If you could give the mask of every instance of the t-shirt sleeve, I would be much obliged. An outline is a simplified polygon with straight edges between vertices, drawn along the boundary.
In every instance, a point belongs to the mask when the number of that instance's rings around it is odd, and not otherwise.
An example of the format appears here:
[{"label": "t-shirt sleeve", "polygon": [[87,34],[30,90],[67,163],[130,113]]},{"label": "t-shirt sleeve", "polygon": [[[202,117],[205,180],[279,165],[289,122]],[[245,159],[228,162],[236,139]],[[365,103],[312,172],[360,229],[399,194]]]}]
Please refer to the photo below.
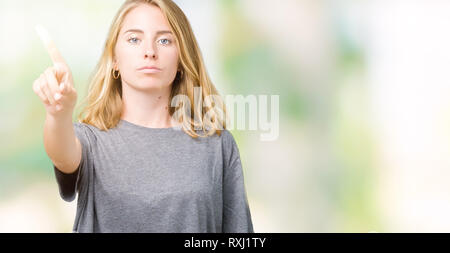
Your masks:
[{"label": "t-shirt sleeve", "polygon": [[73,123],[74,129],[75,134],[79,140],[81,144],[82,150],[82,154],[80,163],[78,167],[74,173],[68,174],[61,171],[53,164],[56,180],[58,185],[59,191],[61,198],[67,202],[70,202],[74,200],[77,192],[80,193],[80,191],[86,187],[88,182],[88,168],[90,163],[91,157],[90,158],[91,150],[92,136],[89,131],[88,127],[80,123]]},{"label": "t-shirt sleeve", "polygon": [[251,215],[249,206],[245,187],[243,170],[237,145],[231,133],[226,130],[222,132],[224,134],[223,138],[224,144],[224,161],[223,184],[223,225],[222,223],[223,233],[254,233]]}]

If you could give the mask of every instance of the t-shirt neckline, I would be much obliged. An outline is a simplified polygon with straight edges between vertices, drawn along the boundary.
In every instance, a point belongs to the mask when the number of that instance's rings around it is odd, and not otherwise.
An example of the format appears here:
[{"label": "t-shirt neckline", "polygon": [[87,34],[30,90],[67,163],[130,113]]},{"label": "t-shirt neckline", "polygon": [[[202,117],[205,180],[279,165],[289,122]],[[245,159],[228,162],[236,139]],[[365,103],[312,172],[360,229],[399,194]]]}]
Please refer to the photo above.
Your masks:
[{"label": "t-shirt neckline", "polygon": [[120,119],[120,121],[122,125],[136,129],[139,129],[147,131],[170,131],[179,130],[179,127],[175,127],[161,128],[157,128],[147,127],[135,124],[123,119]]}]

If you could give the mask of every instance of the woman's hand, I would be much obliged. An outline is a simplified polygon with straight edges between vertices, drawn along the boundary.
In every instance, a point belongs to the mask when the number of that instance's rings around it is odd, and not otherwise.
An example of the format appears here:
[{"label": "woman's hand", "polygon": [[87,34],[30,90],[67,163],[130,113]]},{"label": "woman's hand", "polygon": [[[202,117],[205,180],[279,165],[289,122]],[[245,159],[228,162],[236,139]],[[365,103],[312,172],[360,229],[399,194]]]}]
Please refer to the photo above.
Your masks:
[{"label": "woman's hand", "polygon": [[33,83],[33,90],[39,97],[42,101],[48,114],[53,117],[66,116],[72,116],[77,99],[77,93],[74,87],[73,78],[70,69],[62,57],[59,51],[43,27],[39,26],[36,29],[41,39],[44,43],[51,58],[54,65],[46,69]]}]

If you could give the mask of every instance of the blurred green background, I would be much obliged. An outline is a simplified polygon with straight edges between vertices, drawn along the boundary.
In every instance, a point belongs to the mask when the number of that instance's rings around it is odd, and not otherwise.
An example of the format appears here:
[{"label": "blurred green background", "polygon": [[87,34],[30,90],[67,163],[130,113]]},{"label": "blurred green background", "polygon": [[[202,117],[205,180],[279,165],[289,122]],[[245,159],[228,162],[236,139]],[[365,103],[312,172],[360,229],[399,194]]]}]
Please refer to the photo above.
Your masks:
[{"label": "blurred green background", "polygon": [[[191,21],[212,79],[222,95],[280,95],[280,131],[278,140],[267,142],[260,141],[261,131],[232,130],[240,150],[255,232],[449,232],[450,188],[448,182],[450,178],[450,79],[447,73],[450,68],[450,35],[446,32],[450,24],[450,1],[286,0],[280,1],[258,0],[178,0],[177,2]],[[123,0],[34,1],[16,0],[0,0],[0,111],[1,115],[0,136],[0,232],[71,232],[76,210],[76,201],[67,204],[60,198],[51,162],[46,155],[43,145],[44,108],[32,89],[32,82],[52,63],[34,30],[38,22],[46,27],[71,68],[80,101],[86,94],[88,79],[98,61],[110,23]]]}]

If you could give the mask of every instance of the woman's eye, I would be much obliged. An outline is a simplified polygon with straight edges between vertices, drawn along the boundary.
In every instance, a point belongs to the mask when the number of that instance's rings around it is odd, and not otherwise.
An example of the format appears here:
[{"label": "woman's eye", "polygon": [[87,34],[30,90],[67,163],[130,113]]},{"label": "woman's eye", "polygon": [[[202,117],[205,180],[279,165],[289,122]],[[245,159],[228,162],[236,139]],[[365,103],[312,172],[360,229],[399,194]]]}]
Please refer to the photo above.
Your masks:
[{"label": "woman's eye", "polygon": [[135,42],[136,44],[139,39],[134,37],[132,38],[131,38],[128,40],[129,42],[134,44]]},{"label": "woman's eye", "polygon": [[160,39],[158,42],[163,45],[167,45],[170,44],[171,41],[168,39]]}]

